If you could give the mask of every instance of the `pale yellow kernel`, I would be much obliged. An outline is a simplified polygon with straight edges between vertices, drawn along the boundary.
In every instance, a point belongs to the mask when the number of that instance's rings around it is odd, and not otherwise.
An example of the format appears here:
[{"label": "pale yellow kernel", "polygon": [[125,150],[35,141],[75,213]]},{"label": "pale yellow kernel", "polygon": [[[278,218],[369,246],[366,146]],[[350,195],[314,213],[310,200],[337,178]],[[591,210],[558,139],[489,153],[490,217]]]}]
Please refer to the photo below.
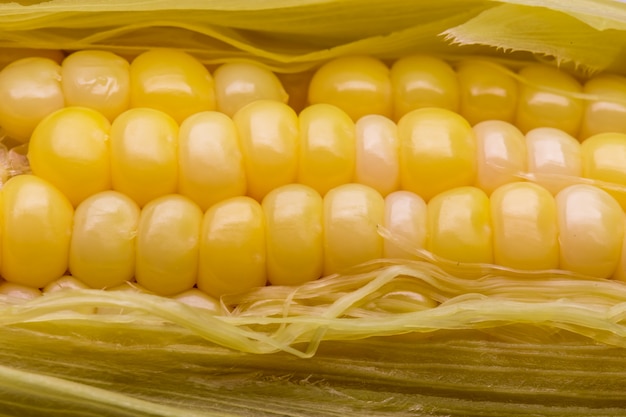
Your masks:
[{"label": "pale yellow kernel", "polygon": [[489,195],[501,185],[512,182],[521,181],[520,174],[526,172],[527,159],[525,137],[515,126],[507,122],[494,120],[477,123],[473,129],[476,135],[477,145],[477,168],[476,185]]},{"label": "pale yellow kernel", "polygon": [[276,189],[269,193],[262,202],[262,206],[266,223],[267,255],[267,269],[269,282],[274,285],[299,285],[319,278],[322,274],[324,257],[322,240],[323,230],[322,218],[323,210],[323,201],[318,192],[307,186],[299,184],[291,184]]},{"label": "pale yellow kernel", "polygon": [[156,198],[176,191],[178,180],[178,163],[177,156],[178,126],[174,120],[166,114],[160,111],[146,108],[135,108],[124,112],[111,125],[110,137],[112,188],[129,196],[141,206]]},{"label": "pale yellow kernel", "polygon": [[[388,195],[385,199],[385,218],[384,225],[387,230],[392,236],[391,240],[386,239],[384,243],[384,257],[389,258],[417,259],[415,254],[411,253],[410,249],[425,249],[427,236],[427,206],[424,200],[419,196],[413,193],[406,191],[397,191]],[[399,239],[397,243],[393,240],[395,236]]]},{"label": "pale yellow kernel", "polygon": [[532,64],[519,71],[519,76],[525,81],[520,83],[520,90],[515,125],[524,133],[539,127],[552,127],[560,129],[574,137],[578,136],[583,114],[583,104],[581,99],[573,96],[582,92],[582,87],[578,81],[566,73],[556,68],[545,65]]},{"label": "pale yellow kernel", "polygon": [[50,283],[43,288],[43,293],[52,293],[62,291],[85,289],[89,288],[85,283],[70,275],[65,275],[60,278]]},{"label": "pale yellow kernel", "polygon": [[246,180],[244,166],[236,129],[234,124],[230,118],[221,113],[211,111],[198,113],[186,119],[180,126],[178,151],[179,177],[178,189],[179,193],[188,197],[198,204],[202,210],[208,209],[211,205],[228,198],[246,194]]},{"label": "pale yellow kernel", "polygon": [[219,314],[223,313],[223,307],[217,299],[207,294],[196,288],[192,288],[192,289],[182,292],[171,297],[171,298],[191,307],[203,309],[215,314]]},{"label": "pale yellow kernel", "polygon": [[298,115],[286,104],[274,101],[260,100],[247,105],[232,117],[238,132],[240,149],[242,153],[247,182],[247,192],[249,196],[260,201],[270,191],[282,185],[294,183],[296,179],[298,161],[297,160],[299,134],[298,123]]},{"label": "pale yellow kernel", "polygon": [[626,133],[626,77],[615,75],[604,74],[592,78],[586,82],[582,91],[592,97],[592,99],[584,101],[584,112],[580,136],[579,138],[583,140],[595,134],[613,132]]},{"label": "pale yellow kernel", "polygon": [[347,113],[355,121],[368,114],[380,114],[388,117],[392,117],[392,91],[388,67],[381,61],[375,58],[366,56],[346,56],[329,61],[316,71],[309,84],[308,100],[310,104],[326,103],[337,106]]},{"label": "pale yellow kernel", "polygon": [[533,270],[553,269],[559,267],[559,242],[557,222],[556,206],[553,196],[544,188],[534,183],[514,183],[505,185],[495,190],[491,196],[491,211],[493,230],[494,260],[496,264],[516,269]]},{"label": "pale yellow kernel", "polygon": [[434,108],[425,108],[412,111],[404,116],[398,123],[398,133],[400,144],[400,174],[401,188],[416,193],[427,201],[434,196],[442,192],[456,187],[473,184],[475,180],[477,159],[475,134],[465,119],[450,110]]},{"label": "pale yellow kernel", "polygon": [[607,278],[613,275],[618,265],[622,250],[621,246],[624,238],[624,213],[617,201],[606,192],[596,187],[584,184],[577,184],[565,188],[556,195],[556,200],[560,247],[560,268],[587,275],[603,278]]},{"label": "pale yellow kernel", "polygon": [[211,296],[218,298],[223,295],[241,293],[256,287],[260,287],[266,285],[266,251],[265,222],[262,208],[258,202],[249,197],[242,196],[229,199],[213,205],[204,215],[201,231],[200,253],[197,283],[198,288]]},{"label": "pale yellow kernel", "polygon": [[63,60],[61,72],[63,92],[67,106],[81,106],[90,108],[99,112],[110,121],[129,108],[130,104],[130,84],[129,63],[124,58],[107,51],[85,50],[73,53]]},{"label": "pale yellow kernel", "polygon": [[33,175],[20,175],[10,179],[2,188],[2,213],[1,226],[2,234],[0,274],[7,281],[32,287],[41,288],[64,274],[67,270],[73,213],[72,205],[63,194],[46,181]]},{"label": "pale yellow kernel", "polygon": [[460,113],[473,125],[483,121],[492,120],[499,120],[511,123],[515,121],[518,98],[518,85],[515,79],[509,74],[505,68],[492,62],[485,62],[469,60],[460,63],[457,68],[457,74],[459,82],[460,98]]},{"label": "pale yellow kernel", "polygon": [[358,120],[355,125],[355,132],[356,148],[354,181],[369,186],[385,196],[399,188],[399,176],[398,134],[396,124],[388,118],[378,115],[369,115]]},{"label": "pale yellow kernel", "polygon": [[130,198],[125,195],[115,191],[106,191],[94,195],[83,201],[75,210],[69,257],[69,269],[72,275],[79,279],[90,287],[99,289],[115,287],[133,279],[135,272],[135,242],[140,210],[136,203]]},{"label": "pale yellow kernel", "polygon": [[355,163],[355,131],[354,124],[348,115],[337,107],[327,104],[315,104],[302,111],[299,118],[300,126],[300,140],[297,182],[310,186],[322,195],[332,188],[352,181]]},{"label": "pale yellow kernel", "polygon": [[194,113],[215,109],[215,95],[213,78],[207,69],[196,59],[183,51],[168,49],[155,49],[141,54],[134,59],[130,65],[131,107],[147,107],[159,110],[169,114],[178,124]]},{"label": "pale yellow kernel", "polygon": [[[89,287],[79,280],[72,276],[64,275],[64,276],[52,282],[42,289],[43,294],[51,294],[59,292],[65,292],[75,290],[79,290],[88,289]],[[93,314],[97,312],[97,308],[90,305],[81,305],[69,309],[69,311],[84,314]]]},{"label": "pale yellow kernel", "polygon": [[10,64],[0,71],[0,126],[10,138],[23,142],[27,142],[36,126],[43,118],[55,111],[64,107],[64,98],[61,86],[61,68],[58,63],[48,58],[34,57],[21,59]]},{"label": "pale yellow kernel", "polygon": [[327,275],[339,272],[368,261],[381,258],[383,254],[383,241],[377,230],[378,226],[384,224],[385,213],[384,200],[382,196],[372,188],[359,184],[345,184],[329,191],[324,198],[323,214],[324,230],[323,240],[324,244],[324,274]]},{"label": "pale yellow kernel", "polygon": [[427,249],[436,255],[453,262],[462,263],[493,263],[493,246],[490,207],[489,199],[485,192],[475,187],[458,187],[437,195],[428,202],[427,225]]},{"label": "pale yellow kernel", "polygon": [[393,118],[397,121],[412,110],[429,107],[438,107],[458,112],[459,104],[459,86],[456,74],[449,64],[442,60],[431,56],[416,55],[401,58],[392,65],[390,75],[393,94]]},{"label": "pale yellow kernel", "polygon": [[39,297],[43,294],[40,289],[24,285],[4,281],[0,283],[0,296],[5,296],[9,299],[6,301],[11,301],[15,302],[31,300]]},{"label": "pale yellow kernel", "polygon": [[213,75],[215,83],[216,102],[217,110],[231,117],[239,110],[249,103],[258,100],[272,100],[284,103],[287,103],[289,98],[277,76],[269,70],[255,63],[228,63],[222,65],[216,69]]},{"label": "pale yellow kernel", "polygon": [[94,110],[82,107],[67,107],[53,113],[42,120],[40,124],[35,128],[29,145],[28,156],[32,172],[36,175],[49,181],[68,197],[70,201],[75,207],[86,198],[98,192],[110,189],[111,183],[109,139],[110,123],[104,116]]},{"label": "pale yellow kernel", "polygon": [[626,193],[624,190],[626,187],[626,133],[603,133],[593,136],[584,141],[581,146],[582,166],[582,174],[584,177],[602,181],[622,187],[622,190],[608,190],[611,195],[618,201],[624,210],[626,210]]},{"label": "pale yellow kernel", "polygon": [[570,135],[556,128],[538,128],[530,131],[526,134],[527,164],[528,171],[532,176],[532,181],[543,186],[554,195],[562,189],[571,184],[573,180],[582,176],[583,172],[582,168],[581,149],[580,143]]},{"label": "pale yellow kernel", "polygon": [[187,198],[179,195],[166,195],[150,202],[142,210],[137,228],[136,253],[136,269],[135,278],[138,283],[148,290],[160,295],[173,295],[191,289],[196,283],[198,261],[200,241],[200,232],[203,213],[197,205]]}]

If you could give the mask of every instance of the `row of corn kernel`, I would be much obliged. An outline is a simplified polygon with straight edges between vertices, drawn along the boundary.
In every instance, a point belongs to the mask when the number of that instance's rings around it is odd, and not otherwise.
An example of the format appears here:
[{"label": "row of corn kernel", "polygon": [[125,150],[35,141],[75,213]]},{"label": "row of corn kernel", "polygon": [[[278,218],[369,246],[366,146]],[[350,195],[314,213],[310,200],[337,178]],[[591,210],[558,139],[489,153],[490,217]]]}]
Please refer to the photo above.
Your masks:
[{"label": "row of corn kernel", "polygon": [[66,106],[83,106],[99,111],[110,121],[131,107],[151,107],[166,112],[178,122],[196,112],[216,109],[230,115],[248,102],[258,99],[269,99],[286,102],[288,97],[277,77],[271,71],[250,63],[235,63],[221,65],[211,74],[206,67],[193,57],[181,51],[165,49],[157,49],[140,54],[130,64],[126,59],[106,51],[78,51],[63,59],[61,64],[50,58],[38,57],[20,59],[0,70],[0,125],[8,136],[20,142],[26,142],[38,122],[51,113]]},{"label": "row of corn kernel", "polygon": [[[418,195],[404,191],[393,192],[384,198],[372,188],[358,184],[346,184],[331,190],[323,197],[306,185],[292,184],[274,189],[260,203],[248,197],[234,197],[218,203],[205,212],[189,199],[176,194],[164,196],[150,202],[141,210],[131,199],[115,191],[101,192],[82,202],[75,211],[62,194],[46,181],[30,174],[11,178],[2,191],[1,253],[0,270],[2,278],[13,283],[41,289],[68,272],[92,288],[115,287],[134,279],[140,286],[160,295],[175,295],[196,287],[207,294],[216,297],[266,285],[297,285],[372,260],[383,258],[412,258],[412,249],[426,249],[435,255],[455,263],[485,263],[526,270],[564,269],[591,276],[625,279],[624,213],[619,205],[608,193],[594,186],[583,184],[568,186],[554,196],[537,184],[520,182],[507,184],[496,189],[490,196],[476,187],[458,187],[438,195],[427,203]],[[378,227],[383,227],[393,239],[383,240]]]},{"label": "row of corn kernel", "polygon": [[[546,65],[532,64],[515,73],[493,62],[476,60],[462,61],[454,67],[440,59],[427,56],[409,56],[395,61],[390,69],[380,60],[370,57],[344,57],[328,62],[316,71],[308,86],[308,104],[327,103],[336,105],[348,113],[354,121],[366,114],[381,114],[398,121],[404,114],[417,108],[440,107],[459,112],[472,124],[491,119],[507,121],[516,124],[524,133],[536,127],[555,127],[582,139],[605,131],[626,132],[626,78],[613,75],[600,75],[586,81],[584,85],[567,73]],[[46,115],[65,106],[84,106],[100,111],[110,120],[131,107],[151,107],[166,112],[178,122],[196,112],[217,109],[231,116],[245,104],[256,99],[269,99],[286,102],[288,98],[277,76],[257,65],[237,63],[222,65],[211,75],[205,66],[189,55],[180,51],[160,49],[139,54],[130,64],[122,57],[103,51],[78,51],[65,58],[61,65],[49,58],[36,57],[19,60],[0,71],[0,125],[9,136],[22,142],[27,141],[35,125]]]},{"label": "row of corn kernel", "polygon": [[537,127],[554,127],[580,139],[604,132],[626,132],[626,78],[615,75],[602,74],[588,80],[582,85],[576,78],[557,68],[541,64],[529,64],[515,72],[495,63],[483,60],[464,60],[453,66],[438,58],[417,55],[401,58],[388,67],[380,60],[370,57],[342,57],[326,63],[314,74],[309,87],[308,103],[329,103],[339,106],[355,120],[367,114],[380,114],[398,120],[413,109],[427,107],[440,107],[461,113],[472,125],[485,120],[503,120],[514,124],[525,133]]},{"label": "row of corn kernel", "polygon": [[[167,114],[153,109],[138,108],[125,111],[111,125],[104,116],[88,108],[70,107],[57,111],[43,120],[33,134],[28,155],[33,173],[51,182],[66,195],[74,206],[96,192],[111,189],[125,193],[141,206],[162,195],[177,192],[190,198],[204,210],[229,196],[248,195],[260,201],[268,192],[282,185],[296,183],[308,185],[323,195],[330,189],[345,183],[356,182],[373,187],[383,195],[402,189],[414,192],[428,201],[434,195],[458,186],[475,185],[489,193],[503,183],[529,179],[545,186],[554,193],[581,177],[626,186],[626,133],[597,134],[581,144],[565,132],[552,128],[533,129],[524,136],[515,126],[503,121],[485,121],[472,127],[461,116],[448,110],[433,108],[415,110],[405,115],[397,125],[382,115],[369,115],[354,122],[339,108],[326,104],[312,105],[297,115],[287,104],[266,100],[250,103],[230,118],[219,112],[200,112],[186,119],[180,126]],[[626,193],[614,191],[615,195],[626,208]]]}]

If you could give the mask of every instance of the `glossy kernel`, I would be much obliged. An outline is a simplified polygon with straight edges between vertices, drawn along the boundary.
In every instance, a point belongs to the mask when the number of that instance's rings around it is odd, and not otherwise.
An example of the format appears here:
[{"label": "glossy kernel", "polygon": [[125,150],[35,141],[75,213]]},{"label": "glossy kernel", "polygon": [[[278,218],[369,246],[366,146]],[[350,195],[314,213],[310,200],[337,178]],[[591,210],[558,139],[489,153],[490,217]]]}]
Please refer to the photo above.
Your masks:
[{"label": "glossy kernel", "polygon": [[602,133],[593,136],[584,141],[581,146],[582,166],[582,173],[584,177],[602,181],[619,186],[623,189],[619,191],[607,190],[620,204],[625,211],[626,209],[626,133]]},{"label": "glossy kernel", "polygon": [[426,108],[412,111],[403,117],[398,124],[398,132],[400,144],[400,179],[402,189],[414,192],[426,200],[446,190],[456,187],[473,184],[475,180],[477,159],[475,134],[467,121],[457,114],[448,110],[435,108]]},{"label": "glossy kernel", "polygon": [[202,210],[206,210],[212,205],[225,199],[246,194],[246,177],[236,128],[232,120],[224,114],[210,111],[198,113],[186,119],[180,126],[178,151],[179,177],[178,189],[181,194],[190,198],[199,205]]},{"label": "glossy kernel", "polygon": [[274,285],[299,285],[316,279],[322,276],[324,258],[322,237],[323,233],[322,215],[323,209],[323,201],[319,194],[308,186],[297,184],[291,184],[272,191],[263,199],[262,206],[266,223],[267,255],[267,268],[269,282]]},{"label": "glossy kernel", "polygon": [[578,136],[583,114],[583,104],[581,99],[573,96],[582,92],[582,87],[573,77],[558,69],[544,65],[534,64],[521,69],[518,75],[525,81],[520,83],[520,91],[515,125],[524,133],[539,127],[552,127],[560,129],[574,137]]},{"label": "glossy kernel", "polygon": [[553,194],[570,185],[573,179],[583,175],[580,143],[570,135],[556,128],[538,128],[530,131],[526,134],[527,162],[528,171],[532,176],[533,182],[541,185],[547,189]]},{"label": "glossy kernel", "polygon": [[156,198],[176,191],[178,179],[178,165],[177,154],[178,126],[173,119],[166,114],[157,110],[143,108],[129,109],[117,118],[112,124],[110,133],[111,165],[112,184],[113,189],[128,195],[141,206]]},{"label": "glossy kernel", "polygon": [[201,228],[200,255],[197,283],[199,289],[214,297],[219,297],[223,295],[240,293],[256,287],[263,287],[267,282],[265,223],[261,206],[258,202],[249,197],[242,196],[229,199],[214,205],[205,213]]},{"label": "glossy kernel", "polygon": [[61,83],[61,68],[58,63],[50,59],[37,57],[20,59],[6,66],[0,73],[0,127],[12,138],[21,142],[27,142],[36,126],[42,119],[51,113],[64,107],[65,103]]},{"label": "glossy kernel", "polygon": [[135,247],[137,227],[140,213],[140,209],[134,201],[123,194],[113,191],[106,191],[94,195],[83,201],[75,210],[69,256],[69,269],[72,275],[79,279],[92,288],[111,288],[132,280],[135,275]]},{"label": "glossy kernel", "polygon": [[459,87],[457,75],[449,64],[442,60],[434,57],[418,55],[401,58],[392,65],[390,75],[393,94],[393,118],[397,121],[412,110],[429,107],[435,107],[447,109],[453,111],[459,111]]},{"label": "glossy kernel", "polygon": [[453,262],[468,263],[493,263],[493,246],[489,197],[480,189],[473,187],[460,187],[441,193],[428,202],[427,225],[427,249],[436,255]]},{"label": "glossy kernel", "polygon": [[130,78],[128,61],[117,55],[107,51],[86,50],[73,53],[63,60],[61,72],[63,92],[67,106],[84,106],[98,111],[111,121],[130,107]]},{"label": "glossy kernel", "polygon": [[515,79],[509,74],[507,69],[495,63],[468,60],[460,63],[457,68],[457,74],[459,82],[460,98],[460,113],[467,119],[470,124],[474,125],[480,122],[491,120],[499,120],[511,123],[515,121],[518,98],[518,85]]},{"label": "glossy kernel", "polygon": [[111,185],[109,138],[110,124],[106,118],[94,110],[81,107],[67,107],[53,113],[44,119],[37,127],[33,133],[29,146],[28,157],[32,171],[36,175],[49,181],[68,197],[70,201],[75,207],[86,198],[98,192],[110,189]]},{"label": "glossy kernel", "polygon": [[214,110],[216,105],[215,101],[214,80],[208,70],[197,60],[188,54],[182,51],[167,49],[156,49],[139,54],[130,64],[131,102],[131,107],[146,107],[156,109],[164,112],[171,116],[177,123],[181,123],[184,119],[193,114],[201,111]]},{"label": "glossy kernel", "polygon": [[337,107],[327,104],[315,104],[302,111],[299,118],[300,126],[300,138],[297,182],[310,186],[322,195],[337,186],[351,182],[354,174],[355,158],[355,146],[354,124],[347,114]]},{"label": "glossy kernel", "polygon": [[309,84],[308,100],[310,104],[327,103],[338,107],[344,111],[355,121],[368,114],[380,114],[388,117],[392,117],[392,89],[389,77],[389,70],[385,64],[376,58],[364,56],[351,56],[337,58],[326,63],[316,71]]},{"label": "glossy kernel", "polygon": [[292,109],[286,104],[268,100],[260,100],[246,106],[238,112],[233,118],[238,133],[240,149],[242,153],[247,182],[247,194],[259,201],[270,191],[282,185],[294,183],[296,179],[298,163],[297,159],[299,138],[298,117]]},{"label": "glossy kernel", "polygon": [[73,216],[73,208],[65,196],[45,180],[32,175],[20,175],[10,179],[2,188],[2,214],[1,225],[2,235],[0,272],[3,278],[11,282],[37,288],[41,288],[64,275],[67,269]]},{"label": "glossy kernel", "polygon": [[560,247],[560,268],[587,275],[603,278],[611,277],[618,266],[624,234],[624,212],[618,203],[606,192],[596,187],[584,184],[577,184],[564,189],[557,194],[556,199]]},{"label": "glossy kernel", "polygon": [[324,198],[324,250],[325,258],[324,271],[325,275],[340,272],[348,268],[370,260],[381,258],[383,253],[383,241],[377,230],[377,226],[383,224],[385,214],[384,201],[381,195],[371,188],[360,184],[345,184],[329,191]]},{"label": "glossy kernel", "polygon": [[559,231],[557,225],[557,210],[553,196],[541,186],[531,183],[511,183],[503,186],[495,190],[491,196],[490,202],[493,230],[494,259],[496,264],[512,268],[526,270],[535,270],[554,269],[559,267]]},{"label": "glossy kernel", "polygon": [[148,290],[160,295],[173,295],[191,289],[196,283],[200,242],[200,233],[203,214],[199,207],[189,199],[179,195],[166,195],[150,202],[142,210],[137,228],[136,263],[136,272],[135,277],[138,283]]},{"label": "glossy kernel", "polygon": [[613,132],[626,133],[626,77],[606,74],[594,77],[586,82],[583,89],[584,93],[590,95],[593,99],[584,101],[584,113],[581,130],[580,139],[584,140],[589,137],[601,133],[606,133]]},{"label": "glossy kernel", "polygon": [[503,121],[493,120],[478,123],[473,129],[476,135],[477,147],[477,168],[476,185],[489,195],[497,188],[504,184],[521,180],[520,174],[526,172],[527,159],[525,137],[514,125]]}]

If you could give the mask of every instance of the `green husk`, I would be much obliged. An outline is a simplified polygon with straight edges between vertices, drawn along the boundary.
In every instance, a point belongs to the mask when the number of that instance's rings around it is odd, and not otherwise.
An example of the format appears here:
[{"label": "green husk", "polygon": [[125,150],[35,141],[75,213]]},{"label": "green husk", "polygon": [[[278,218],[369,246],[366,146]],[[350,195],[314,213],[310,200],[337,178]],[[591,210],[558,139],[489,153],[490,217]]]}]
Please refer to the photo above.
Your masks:
[{"label": "green husk", "polygon": [[[0,416],[335,416],[356,415],[379,416],[615,416],[626,415],[626,284],[556,271],[542,271],[531,274],[483,265],[455,265],[415,250],[422,261],[408,262],[381,261],[298,287],[269,287],[222,298],[222,312],[217,314],[149,294],[85,290],[51,294],[29,302],[0,298]],[[549,61],[587,73],[609,70],[625,74],[626,4],[607,0],[497,1],[475,0],[382,0],[156,1],[50,1],[0,2],[0,48],[7,52],[20,48],[58,49],[106,49],[131,57],[148,48],[168,46],[188,50],[208,65],[252,59],[282,73],[306,71],[333,57],[348,54],[369,54],[389,60],[412,53],[436,54],[451,60],[481,55],[513,65],[532,60]],[[81,307],[119,309],[120,314],[89,314]],[[385,239],[397,238],[380,229]]]}]

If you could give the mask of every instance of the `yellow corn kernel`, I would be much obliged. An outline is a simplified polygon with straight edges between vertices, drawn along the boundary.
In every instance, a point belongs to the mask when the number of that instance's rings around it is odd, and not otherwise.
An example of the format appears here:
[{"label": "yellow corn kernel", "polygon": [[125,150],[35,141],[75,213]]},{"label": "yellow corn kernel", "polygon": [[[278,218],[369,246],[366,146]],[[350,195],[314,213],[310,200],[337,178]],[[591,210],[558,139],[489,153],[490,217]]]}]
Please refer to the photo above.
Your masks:
[{"label": "yellow corn kernel", "polygon": [[614,132],[626,133],[626,78],[622,76],[606,74],[594,77],[587,81],[583,88],[583,92],[593,97],[593,100],[586,100],[584,103],[584,110],[580,138],[585,139],[596,134]]},{"label": "yellow corn kernel", "polygon": [[533,175],[533,182],[541,185],[555,195],[562,189],[571,184],[572,178],[582,177],[581,147],[579,142],[567,133],[555,128],[538,128],[530,131],[526,134],[527,164],[528,172]]},{"label": "yellow corn kernel", "polygon": [[507,122],[494,120],[477,123],[473,129],[476,135],[477,147],[477,168],[476,185],[489,195],[497,188],[504,184],[521,180],[518,175],[525,172],[527,162],[525,136],[515,126]]},{"label": "yellow corn kernel", "polygon": [[560,247],[560,268],[601,278],[607,278],[612,276],[618,265],[624,236],[624,212],[616,200],[604,191],[596,187],[584,184],[577,184],[565,188],[556,195],[556,200]]},{"label": "yellow corn kernel", "polygon": [[[64,276],[52,282],[45,286],[42,290],[43,294],[50,294],[58,292],[77,290],[88,289],[89,287],[79,280],[72,276],[64,275]],[[83,314],[93,314],[97,312],[97,308],[92,306],[82,306],[73,308],[69,311],[77,312]]]},{"label": "yellow corn kernel", "polygon": [[581,100],[570,95],[582,93],[582,87],[574,78],[559,69],[539,64],[534,64],[521,69],[519,74],[525,82],[521,83],[515,123],[520,130],[525,133],[535,128],[544,127],[552,127],[560,129],[574,137],[578,136],[583,114],[583,104]]},{"label": "yellow corn kernel", "polygon": [[327,104],[315,104],[302,111],[299,118],[300,138],[298,171],[297,182],[310,186],[322,195],[332,188],[352,181],[355,163],[355,135],[354,124],[348,115],[337,107]]},{"label": "yellow corn kernel", "polygon": [[198,264],[200,232],[203,214],[197,205],[185,197],[178,195],[167,195],[154,200],[147,204],[141,212],[137,229],[136,252],[136,268],[135,279],[142,286],[148,290],[160,295],[173,295],[191,289],[196,282]]},{"label": "yellow corn kernel", "polygon": [[32,287],[42,288],[52,281],[64,275],[67,269],[73,212],[72,206],[65,196],[48,182],[33,175],[20,175],[10,179],[2,188],[2,215],[1,226],[2,234],[0,274],[7,281]]},{"label": "yellow corn kernel", "polygon": [[289,98],[277,76],[272,72],[265,68],[253,63],[228,63],[222,65],[216,69],[213,75],[215,84],[216,104],[217,110],[231,117],[239,110],[249,103],[258,100],[273,100],[287,104]]},{"label": "yellow corn kernel", "polygon": [[10,64],[0,71],[0,127],[12,138],[21,142],[27,142],[30,138],[32,132],[40,121],[49,114],[64,107],[64,98],[61,86],[61,68],[55,61],[46,58],[34,57],[21,59]]},{"label": "yellow corn kernel", "polygon": [[355,128],[356,151],[355,158],[355,169],[354,176],[355,182],[369,186],[385,196],[399,188],[399,173],[398,136],[396,124],[388,118],[378,115],[367,115],[356,121]]},{"label": "yellow corn kernel", "polygon": [[41,289],[31,287],[26,285],[17,284],[10,282],[5,281],[0,283],[0,295],[3,295],[15,301],[36,299],[42,295]]},{"label": "yellow corn kernel", "polygon": [[[584,177],[616,184],[626,187],[626,133],[603,133],[593,136],[584,141],[581,146],[582,166],[582,174]],[[609,193],[615,197],[625,211],[626,209],[626,192],[622,191],[614,191],[610,190]]]},{"label": "yellow corn kernel", "polygon": [[402,189],[414,192],[419,195],[427,201],[434,196],[446,190],[456,187],[474,184],[476,172],[476,141],[474,133],[467,121],[457,114],[449,110],[434,108],[425,108],[412,111],[404,116],[398,123],[398,133],[400,145],[400,179]]},{"label": "yellow corn kernel", "polygon": [[325,259],[324,270],[325,275],[336,273],[351,267],[370,260],[381,258],[383,254],[383,241],[377,230],[377,226],[383,224],[385,215],[384,201],[381,195],[370,187],[358,184],[345,184],[329,191],[324,198],[323,216],[324,228],[324,234],[323,238]]},{"label": "yellow corn kernel", "polygon": [[177,148],[178,126],[174,120],[166,114],[157,110],[142,108],[135,108],[122,113],[113,123],[110,132],[111,167],[112,183],[112,188],[129,196],[141,206],[158,197],[175,192],[177,188],[178,177]]},{"label": "yellow corn kernel", "polygon": [[179,123],[189,116],[200,111],[214,110],[216,106],[215,101],[214,80],[208,70],[197,60],[183,51],[168,49],[157,49],[142,53],[133,60],[130,66],[130,98],[132,107],[146,107],[160,110],[166,113]]},{"label": "yellow corn kernel", "polygon": [[259,203],[249,197],[243,196],[229,199],[214,205],[204,215],[201,232],[200,253],[197,282],[197,288],[214,297],[230,294],[240,293],[266,284],[266,252],[265,223],[262,209]]},{"label": "yellow corn kernel", "polygon": [[188,290],[170,297],[176,300],[191,307],[204,309],[216,314],[224,314],[223,309],[219,301],[213,297],[195,288]]},{"label": "yellow corn kernel", "polygon": [[348,56],[337,58],[328,62],[317,70],[310,81],[308,93],[308,100],[310,104],[326,103],[337,106],[344,111],[356,122],[360,117],[370,114],[380,114],[388,117],[392,117],[392,91],[388,67],[381,61],[375,58],[366,56]]},{"label": "yellow corn kernel", "polygon": [[460,187],[449,190],[438,195],[428,202],[427,225],[427,249],[436,255],[454,262],[471,263],[493,263],[493,250],[490,205],[488,196],[480,189],[473,187]]},{"label": "yellow corn kernel", "polygon": [[391,66],[390,76],[393,94],[393,116],[396,121],[400,120],[404,115],[415,109],[430,107],[437,107],[455,111],[459,110],[459,84],[456,74],[449,64],[440,59],[428,56],[417,55],[401,58]]},{"label": "yellow corn kernel", "polygon": [[178,151],[178,162],[179,168],[178,187],[179,193],[188,197],[198,204],[203,211],[218,202],[231,197],[242,195],[246,194],[246,177],[236,129],[234,124],[230,118],[220,112],[199,112],[187,119],[180,125]]},{"label": "yellow corn kernel", "polygon": [[297,170],[298,134],[298,116],[288,105],[279,102],[266,100],[260,100],[243,107],[233,118],[239,137],[239,143],[243,158],[247,181],[247,192],[249,196],[260,201],[270,191],[280,186],[295,182]]},{"label": "yellow corn kernel", "polygon": [[505,185],[495,190],[491,196],[490,203],[493,231],[494,260],[496,264],[516,269],[531,270],[553,269],[559,267],[559,237],[557,223],[557,210],[553,196],[544,187],[531,183],[518,182]]},{"label": "yellow corn kernel", "polygon": [[107,51],[86,50],[73,53],[64,59],[61,68],[61,82],[66,106],[79,106],[91,108],[103,114],[108,120],[112,121],[120,114],[130,107],[130,78],[128,61],[119,56]]},{"label": "yellow corn kernel", "polygon": [[75,207],[88,196],[111,188],[109,137],[110,124],[108,120],[97,111],[81,107],[66,107],[49,115],[35,128],[29,146],[28,157],[32,171],[36,175],[47,180],[59,189],[65,195]]},{"label": "yellow corn kernel", "polygon": [[275,189],[264,198],[262,204],[265,220],[268,281],[274,285],[298,285],[317,279],[322,275],[323,261],[322,223],[323,201],[319,194],[313,189],[307,186],[298,184],[292,184]]},{"label": "yellow corn kernel", "polygon": [[492,120],[499,120],[511,123],[515,121],[518,98],[518,85],[514,78],[508,74],[505,68],[494,63],[468,60],[460,63],[457,68],[460,94],[460,103],[459,112],[473,125],[483,121]]},{"label": "yellow corn kernel", "polygon": [[415,259],[414,255],[407,251],[407,249],[425,249],[427,237],[427,206],[424,200],[419,196],[413,193],[405,191],[397,191],[388,195],[385,199],[385,215],[384,226],[392,235],[402,239],[404,243],[408,244],[408,247],[398,245],[391,240],[384,240],[384,256],[387,258],[394,258]]},{"label": "yellow corn kernel", "polygon": [[69,269],[72,275],[91,287],[100,289],[114,287],[122,284],[133,279],[135,272],[135,242],[140,210],[136,203],[130,198],[116,191],[105,191],[87,198],[75,210],[69,257]]}]

